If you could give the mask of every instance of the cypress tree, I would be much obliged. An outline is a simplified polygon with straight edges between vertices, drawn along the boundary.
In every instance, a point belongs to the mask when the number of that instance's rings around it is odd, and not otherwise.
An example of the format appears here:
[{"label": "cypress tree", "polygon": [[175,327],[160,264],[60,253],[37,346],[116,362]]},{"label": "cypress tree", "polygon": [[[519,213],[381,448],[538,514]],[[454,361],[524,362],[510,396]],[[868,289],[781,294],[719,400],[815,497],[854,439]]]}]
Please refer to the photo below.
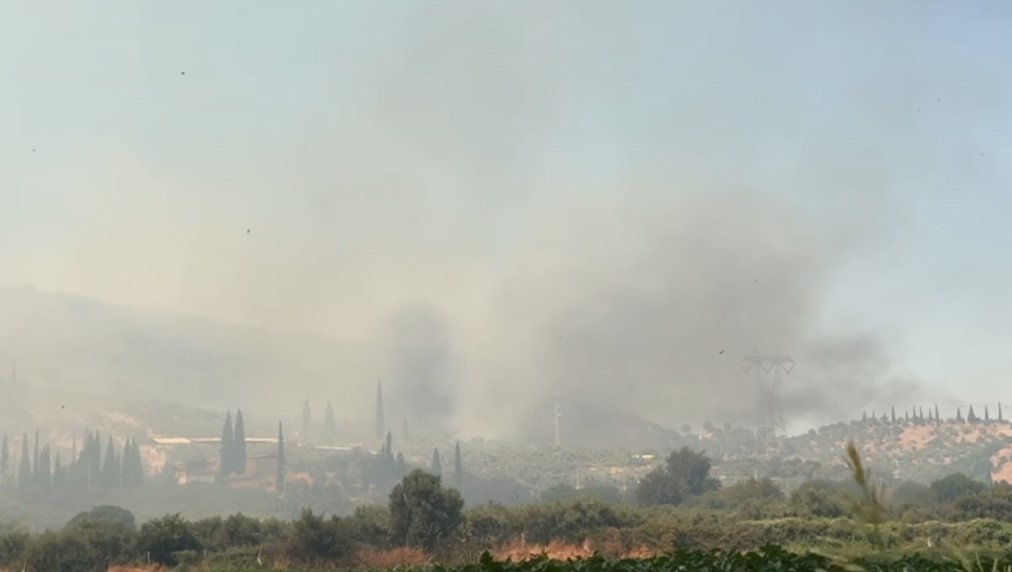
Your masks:
[{"label": "cypress tree", "polygon": [[133,462],[134,466],[133,475],[133,483],[135,486],[139,486],[143,484],[145,477],[144,467],[143,462],[137,441],[134,438],[133,445]]},{"label": "cypress tree", "polygon": [[124,447],[122,463],[121,481],[124,487],[133,487],[142,484],[143,480],[143,470],[138,446],[136,440],[128,439]]},{"label": "cypress tree", "polygon": [[131,484],[134,486],[139,486],[143,484],[145,476],[142,459],[139,448],[139,444],[135,438],[132,442],[131,467]]},{"label": "cypress tree", "polygon": [[310,439],[309,437],[311,429],[311,414],[309,402],[307,398],[304,402],[302,412],[302,420],[301,435],[299,435],[299,442],[304,443],[309,443]]},{"label": "cypress tree", "polygon": [[54,459],[53,478],[53,484],[54,488],[61,489],[65,486],[65,479],[60,457],[58,452]]},{"label": "cypress tree", "polygon": [[129,471],[130,479],[129,484],[132,486],[140,486],[143,482],[144,474],[141,456],[140,455],[139,446],[135,438],[130,442],[130,460]]},{"label": "cypress tree", "polygon": [[17,485],[19,490],[23,491],[27,490],[31,482],[32,474],[31,458],[30,453],[27,434],[23,434],[22,452],[19,464],[18,477],[18,481]]},{"label": "cypress tree", "polygon": [[439,476],[442,474],[441,463],[438,447],[434,449],[431,466],[431,470],[433,474]]},{"label": "cypress tree", "polygon": [[904,413],[904,418],[905,422],[909,422],[910,420],[910,418],[909,411],[905,410]]},{"label": "cypress tree", "polygon": [[937,423],[941,420],[937,403],[937,401],[934,405],[934,411],[935,415],[934,416]]},{"label": "cypress tree", "polygon": [[895,424],[896,420],[895,406],[891,406],[891,411],[890,422],[894,424]]},{"label": "cypress tree", "polygon": [[123,487],[128,487],[131,483],[132,457],[131,438],[128,437],[124,443],[120,466],[120,472],[119,481]]},{"label": "cypress tree", "polygon": [[1003,417],[1002,410],[1001,402],[999,402],[998,405],[998,414],[997,412],[998,421],[1003,421]]},{"label": "cypress tree", "polygon": [[92,487],[97,486],[102,482],[101,477],[101,458],[102,460],[100,434],[97,430],[89,437],[90,441],[89,445],[87,471],[88,469],[87,486]]},{"label": "cypress tree", "polygon": [[324,436],[327,444],[332,445],[336,442],[336,435],[337,431],[336,427],[336,423],[331,402],[328,398],[327,402],[324,423]]},{"label": "cypress tree", "polygon": [[374,427],[376,436],[382,438],[386,432],[384,414],[382,390],[382,382],[378,380],[375,409],[375,427]]},{"label": "cypress tree", "polygon": [[10,474],[10,459],[8,439],[7,435],[4,435],[2,443],[2,448],[0,448],[0,475],[2,475],[2,481],[4,485],[7,485]]},{"label": "cypress tree", "polygon": [[283,433],[282,424],[279,420],[278,427],[277,452],[277,472],[275,486],[276,492],[280,495],[284,495],[286,464],[284,446],[284,438]]},{"label": "cypress tree", "polygon": [[102,480],[101,476],[102,462],[102,456],[100,432],[97,429],[94,435],[94,445],[91,452],[92,458],[90,483],[94,486],[101,484]]},{"label": "cypress tree", "polygon": [[984,419],[985,423],[990,421],[989,413],[989,409],[987,405],[985,405],[984,408]]},{"label": "cypress tree", "polygon": [[124,486],[130,486],[131,476],[130,474],[132,461],[131,438],[128,437],[124,443],[120,466],[120,476],[119,481]]},{"label": "cypress tree", "polygon": [[455,445],[454,468],[454,485],[460,486],[463,479],[463,474],[462,459],[459,441]]},{"label": "cypress tree", "polygon": [[963,418],[961,412],[961,408],[957,406],[956,421],[957,423],[961,423],[963,422]]},{"label": "cypress tree", "polygon": [[38,487],[44,490],[49,489],[51,485],[51,477],[50,450],[48,445],[46,445],[41,448],[39,460],[39,465],[36,470],[35,480]]},{"label": "cypress tree", "polygon": [[219,476],[223,479],[229,475],[234,471],[235,464],[234,455],[234,434],[230,411],[227,414],[222,432],[220,454]]},{"label": "cypress tree", "polygon": [[112,437],[109,436],[106,447],[105,459],[102,468],[101,479],[103,486],[110,488],[119,485],[119,480],[121,469],[119,460]]},{"label": "cypress tree", "polygon": [[235,473],[239,475],[245,474],[247,466],[247,446],[242,413],[240,408],[237,412],[234,437],[235,443],[234,447],[235,449],[233,461],[235,462],[234,469]]},{"label": "cypress tree", "polygon": [[976,423],[978,420],[977,416],[976,416],[974,411],[972,405],[968,408],[967,421],[970,423]]},{"label": "cypress tree", "polygon": [[37,428],[35,432],[34,440],[33,453],[33,470],[37,473],[39,466],[40,453],[39,448],[39,429]]},{"label": "cypress tree", "polygon": [[135,463],[135,467],[134,484],[139,486],[143,484],[145,479],[145,474],[143,460],[140,452],[139,445],[135,439],[133,443]]}]

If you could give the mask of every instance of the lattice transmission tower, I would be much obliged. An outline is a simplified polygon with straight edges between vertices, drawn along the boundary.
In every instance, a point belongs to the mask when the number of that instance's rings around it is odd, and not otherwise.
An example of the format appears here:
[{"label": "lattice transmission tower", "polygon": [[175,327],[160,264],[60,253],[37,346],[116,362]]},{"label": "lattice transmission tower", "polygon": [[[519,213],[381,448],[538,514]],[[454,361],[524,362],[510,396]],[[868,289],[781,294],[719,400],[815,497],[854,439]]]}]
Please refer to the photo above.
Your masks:
[{"label": "lattice transmission tower", "polygon": [[795,365],[794,359],[780,354],[779,347],[776,355],[761,355],[757,353],[746,356],[740,361],[742,369],[747,373],[752,373],[759,390],[760,400],[761,424],[757,436],[760,447],[768,451],[775,447],[779,438],[786,433],[782,410],[780,404],[780,395],[781,377],[790,374]]}]

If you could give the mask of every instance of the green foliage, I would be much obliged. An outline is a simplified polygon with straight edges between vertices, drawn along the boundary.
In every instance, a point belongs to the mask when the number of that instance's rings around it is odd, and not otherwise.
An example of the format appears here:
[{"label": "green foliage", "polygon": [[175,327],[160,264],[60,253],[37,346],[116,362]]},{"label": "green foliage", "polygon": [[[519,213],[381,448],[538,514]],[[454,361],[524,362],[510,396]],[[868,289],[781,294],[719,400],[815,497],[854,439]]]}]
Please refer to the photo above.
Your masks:
[{"label": "green foliage", "polygon": [[667,458],[665,465],[650,472],[641,481],[636,491],[636,499],[645,506],[663,505],[678,505],[691,496],[699,495],[706,492],[719,489],[719,482],[710,475],[711,461],[704,453],[691,450],[684,446],[681,450],[671,452]]},{"label": "green foliage", "polygon": [[522,532],[529,541],[546,544],[553,540],[564,540],[570,542],[582,542],[589,534],[608,528],[626,528],[636,526],[643,521],[638,513],[618,508],[597,501],[591,500],[547,505],[532,505],[519,510],[509,528]]},{"label": "green foliage", "polygon": [[391,491],[389,498],[392,540],[396,545],[419,547],[430,550],[452,539],[462,521],[463,501],[457,489],[443,489],[440,477],[416,469],[403,478],[402,482]]},{"label": "green foliage", "polygon": [[734,484],[726,488],[722,491],[724,497],[732,506],[755,500],[774,502],[781,502],[785,500],[785,495],[782,489],[769,478],[765,477],[759,479],[751,478]]},{"label": "green foliage", "polygon": [[118,506],[104,505],[79,513],[65,525],[69,528],[86,528],[99,525],[111,525],[130,533],[137,532],[136,520],[133,514],[129,511]]},{"label": "green foliage", "polygon": [[906,506],[927,507],[933,503],[935,499],[931,489],[926,485],[911,481],[903,481],[895,487],[892,493],[893,504],[901,507]]},{"label": "green foliage", "polygon": [[136,525],[133,514],[119,507],[113,506],[101,506],[78,514],[65,525],[63,533],[77,536],[83,539],[88,546],[97,569],[103,570],[112,564],[125,561],[131,553],[135,539]]},{"label": "green foliage", "polygon": [[285,545],[285,555],[294,560],[312,562],[332,562],[348,555],[352,550],[350,527],[343,521],[336,516],[326,520],[320,515],[316,515],[310,509],[305,509],[297,520],[292,523],[291,533]]},{"label": "green foliage", "polygon": [[25,529],[8,525],[4,525],[0,530],[0,567],[13,567],[13,564],[22,561],[24,557],[26,549],[32,540],[32,535]]},{"label": "green foliage", "polygon": [[98,572],[105,569],[102,562],[97,558],[83,535],[72,532],[47,532],[31,540],[25,553],[25,559],[26,569],[53,572],[80,572],[93,571]]},{"label": "green foliage", "polygon": [[846,498],[844,494],[844,487],[837,483],[825,480],[812,480],[803,484],[792,492],[790,499],[791,506],[795,508],[800,515],[827,518],[837,518],[847,514]]},{"label": "green foliage", "polygon": [[930,489],[936,501],[940,503],[948,503],[965,496],[979,494],[987,488],[985,484],[971,479],[965,475],[957,473],[958,474],[951,474],[941,479],[931,483]]},{"label": "green foliage", "polygon": [[385,549],[390,543],[392,534],[390,512],[386,507],[378,506],[364,506],[356,508],[349,520],[350,531],[354,541],[362,544]]},{"label": "green foliage", "polygon": [[179,563],[175,554],[181,551],[192,550],[198,551],[202,549],[202,545],[188,522],[178,514],[172,514],[161,518],[152,520],[143,524],[137,539],[138,552],[150,558],[151,562],[167,565],[175,565]]}]

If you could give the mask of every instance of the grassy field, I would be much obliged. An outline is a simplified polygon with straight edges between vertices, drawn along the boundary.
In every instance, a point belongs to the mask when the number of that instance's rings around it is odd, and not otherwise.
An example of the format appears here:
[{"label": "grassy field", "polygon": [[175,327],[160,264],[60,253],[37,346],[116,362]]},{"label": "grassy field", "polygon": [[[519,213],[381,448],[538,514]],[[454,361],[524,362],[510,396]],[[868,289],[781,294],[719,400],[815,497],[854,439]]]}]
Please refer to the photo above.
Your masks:
[{"label": "grassy field", "polygon": [[[870,554],[851,558],[835,557],[811,552],[795,553],[775,545],[748,552],[682,551],[647,558],[609,559],[596,555],[590,557],[562,560],[539,556],[518,561],[494,559],[486,553],[473,563],[454,566],[436,565],[414,565],[378,568],[356,568],[360,570],[390,569],[406,572],[615,572],[621,571],[654,572],[668,571],[701,572],[774,572],[808,571],[873,572],[994,572],[1012,570],[1012,552],[993,554],[968,554],[960,555],[929,552],[902,554]],[[290,572],[332,570],[349,570],[341,567],[282,567],[262,566],[252,563],[210,563],[195,569],[211,572],[234,572],[246,570],[285,571]],[[122,572],[135,569],[122,568]],[[185,565],[176,570],[186,570]]]}]

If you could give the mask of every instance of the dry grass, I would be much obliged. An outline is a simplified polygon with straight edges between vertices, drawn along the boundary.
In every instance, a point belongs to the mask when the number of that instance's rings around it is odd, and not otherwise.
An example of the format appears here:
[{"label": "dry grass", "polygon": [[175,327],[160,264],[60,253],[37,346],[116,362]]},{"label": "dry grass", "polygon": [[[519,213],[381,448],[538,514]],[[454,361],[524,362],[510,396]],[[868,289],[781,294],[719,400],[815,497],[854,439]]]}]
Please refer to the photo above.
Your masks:
[{"label": "dry grass", "polygon": [[424,551],[414,548],[398,548],[387,550],[378,550],[370,548],[364,548],[355,555],[355,566],[370,569],[389,569],[401,566],[416,566],[426,564],[430,558]]},{"label": "dry grass", "polygon": [[851,441],[846,448],[848,465],[851,470],[853,479],[862,491],[862,499],[857,508],[857,516],[868,523],[877,526],[886,520],[887,512],[884,502],[884,486],[880,484],[876,486],[871,481],[871,474],[870,469],[865,468],[855,445]]},{"label": "dry grass", "polygon": [[548,545],[528,544],[522,539],[517,539],[489,551],[496,560],[510,559],[514,561],[518,561],[543,555],[555,560],[564,560],[578,558],[586,558],[598,553],[611,558],[648,558],[656,555],[657,551],[641,546],[630,547],[623,544],[620,539],[613,537],[606,537],[597,543],[588,540],[579,545],[560,541],[551,541]]}]

